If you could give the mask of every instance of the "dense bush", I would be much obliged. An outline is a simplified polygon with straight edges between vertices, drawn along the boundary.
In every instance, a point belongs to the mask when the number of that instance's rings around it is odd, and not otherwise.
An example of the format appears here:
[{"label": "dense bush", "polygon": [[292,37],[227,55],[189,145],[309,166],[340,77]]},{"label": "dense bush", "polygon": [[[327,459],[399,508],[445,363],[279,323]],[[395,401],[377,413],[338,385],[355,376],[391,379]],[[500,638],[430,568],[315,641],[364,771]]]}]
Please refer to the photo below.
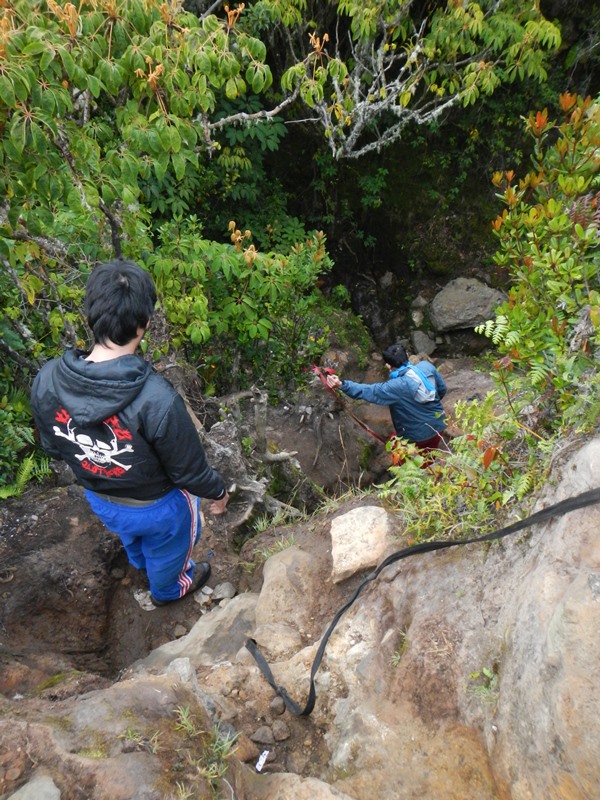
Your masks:
[{"label": "dense bush", "polygon": [[535,142],[532,170],[519,180],[513,171],[494,174],[493,181],[506,208],[492,224],[500,243],[494,260],[509,272],[511,282],[507,301],[498,308],[495,318],[480,327],[480,331],[491,339],[499,354],[492,368],[500,387],[482,402],[458,404],[455,420],[466,434],[454,439],[448,452],[429,466],[413,446],[400,443],[404,464],[391,468],[394,477],[382,489],[382,494],[399,507],[410,533],[419,539],[447,535],[455,538],[491,528],[496,522],[495,511],[522,499],[546,478],[548,465],[561,436],[584,434],[596,428],[600,412],[600,167],[600,103],[566,93],[560,97],[563,119],[551,123],[546,110],[529,115],[526,125]]},{"label": "dense bush", "polygon": [[595,422],[595,414],[586,410],[590,385],[595,382],[600,342],[600,103],[566,93],[561,96],[562,120],[551,122],[546,110],[530,115],[526,125],[535,141],[533,169],[519,181],[513,171],[494,174],[494,184],[502,190],[500,196],[506,207],[492,224],[500,245],[495,261],[508,270],[512,282],[507,301],[497,311],[496,317],[480,329],[494,342],[503,357],[497,364],[502,383],[520,405],[542,403],[546,424],[552,429],[572,424],[582,431]]}]

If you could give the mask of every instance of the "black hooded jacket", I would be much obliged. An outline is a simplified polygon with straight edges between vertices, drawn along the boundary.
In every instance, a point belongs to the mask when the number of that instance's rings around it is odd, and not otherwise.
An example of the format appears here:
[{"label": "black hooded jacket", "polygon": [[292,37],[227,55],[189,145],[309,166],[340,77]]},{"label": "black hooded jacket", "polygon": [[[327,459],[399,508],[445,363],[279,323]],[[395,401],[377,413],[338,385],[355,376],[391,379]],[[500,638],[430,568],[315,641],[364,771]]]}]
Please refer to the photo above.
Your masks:
[{"label": "black hooded jacket", "polygon": [[42,445],[53,458],[64,460],[72,468],[78,480],[85,488],[112,496],[149,500],[158,499],[176,486],[197,496],[216,499],[224,495],[225,487],[222,477],[208,465],[198,434],[182,399],[173,387],[140,358],[130,354],[103,363],[87,361],[81,351],[67,350],[62,356],[45,364],[34,380],[31,396],[32,409]]}]

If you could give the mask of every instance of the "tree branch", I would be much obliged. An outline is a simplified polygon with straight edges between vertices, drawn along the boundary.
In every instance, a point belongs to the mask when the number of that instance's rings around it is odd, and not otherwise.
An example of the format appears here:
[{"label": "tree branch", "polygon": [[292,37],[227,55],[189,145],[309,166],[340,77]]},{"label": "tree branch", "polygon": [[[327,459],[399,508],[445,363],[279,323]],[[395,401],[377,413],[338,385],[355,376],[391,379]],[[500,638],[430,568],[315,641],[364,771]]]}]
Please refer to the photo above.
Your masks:
[{"label": "tree branch", "polygon": [[299,86],[291,94],[271,110],[267,110],[263,109],[253,113],[242,112],[226,117],[215,122],[207,122],[206,126],[209,131],[219,130],[230,125],[234,125],[240,123],[246,124],[253,121],[268,120],[280,114],[284,109],[295,101],[299,93]]},{"label": "tree branch", "polygon": [[29,233],[25,227],[21,225],[21,228],[12,231],[10,237],[20,241],[29,241],[33,242],[54,258],[66,261],[68,260],[68,251],[64,244],[57,239],[39,236],[35,236]]},{"label": "tree branch", "polygon": [[99,207],[104,214],[109,224],[111,235],[111,240],[115,255],[116,258],[122,258],[122,235],[121,226],[117,218],[101,198],[99,201]]},{"label": "tree branch", "polygon": [[199,19],[203,20],[208,16],[212,14],[222,5],[224,0],[215,0],[211,6],[199,15]]},{"label": "tree branch", "polygon": [[35,370],[41,363],[39,359],[35,359],[37,367],[33,366],[32,363],[19,353],[12,348],[0,337],[0,349],[8,355],[10,359],[26,370],[31,372]]}]

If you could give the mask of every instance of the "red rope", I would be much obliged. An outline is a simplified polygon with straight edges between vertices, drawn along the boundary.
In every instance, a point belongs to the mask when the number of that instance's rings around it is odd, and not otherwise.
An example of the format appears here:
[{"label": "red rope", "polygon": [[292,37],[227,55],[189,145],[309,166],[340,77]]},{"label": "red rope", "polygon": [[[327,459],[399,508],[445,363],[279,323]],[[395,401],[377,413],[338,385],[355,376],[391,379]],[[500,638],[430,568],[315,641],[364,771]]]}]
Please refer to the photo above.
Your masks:
[{"label": "red rope", "polygon": [[384,444],[386,444],[387,440],[374,431],[354,414],[342,399],[337,391],[328,386],[326,376],[322,373],[324,372],[328,374],[335,374],[334,370],[325,367],[322,372],[318,366],[314,365],[311,369],[320,379],[327,391],[335,397],[337,401],[355,422],[367,432]]}]

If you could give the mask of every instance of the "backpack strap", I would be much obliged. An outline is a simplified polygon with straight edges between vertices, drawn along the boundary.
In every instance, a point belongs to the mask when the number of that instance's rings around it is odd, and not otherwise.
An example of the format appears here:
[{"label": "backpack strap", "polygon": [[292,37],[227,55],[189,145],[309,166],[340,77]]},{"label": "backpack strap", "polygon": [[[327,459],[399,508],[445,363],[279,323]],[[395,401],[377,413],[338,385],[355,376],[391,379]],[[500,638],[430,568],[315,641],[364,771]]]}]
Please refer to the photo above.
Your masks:
[{"label": "backpack strap", "polygon": [[404,376],[408,370],[414,371],[422,382],[428,392],[433,392],[437,399],[437,388],[433,385],[431,383],[422,371],[418,369],[418,367],[410,363],[402,366],[390,373],[390,379],[393,379]]},{"label": "backpack strap", "polygon": [[409,368],[413,370],[420,378],[425,386],[425,388],[429,391],[435,392],[437,397],[437,390],[435,386],[433,386],[424,373],[420,370],[414,365],[410,365]]}]

